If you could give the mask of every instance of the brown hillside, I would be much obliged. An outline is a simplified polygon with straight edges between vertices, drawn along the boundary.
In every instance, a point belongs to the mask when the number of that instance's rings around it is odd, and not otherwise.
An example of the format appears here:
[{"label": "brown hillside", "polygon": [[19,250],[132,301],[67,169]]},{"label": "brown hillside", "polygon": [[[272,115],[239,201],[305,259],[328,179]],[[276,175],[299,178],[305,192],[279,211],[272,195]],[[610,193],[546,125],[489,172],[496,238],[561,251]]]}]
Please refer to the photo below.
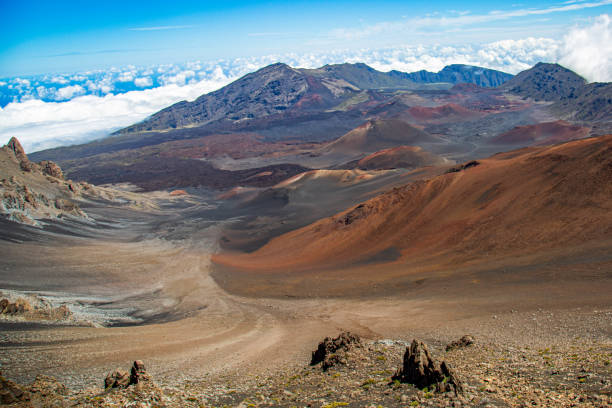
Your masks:
[{"label": "brown hillside", "polygon": [[468,109],[460,105],[453,103],[435,107],[413,106],[408,111],[411,116],[417,121],[434,123],[442,121],[443,122],[447,122],[453,120],[469,120],[483,115],[482,114]]},{"label": "brown hillside", "polygon": [[540,144],[540,145],[566,142],[575,139],[585,138],[588,134],[591,128],[571,124],[565,121],[557,121],[553,122],[548,122],[524,126],[518,126],[490,140],[492,144],[511,145]]},{"label": "brown hillside", "polygon": [[214,259],[217,264],[230,269],[255,272],[259,277],[267,274],[297,272],[303,270],[335,270],[378,263],[396,266],[397,273],[406,274],[416,270],[449,268],[456,269],[475,260],[509,258],[586,245],[590,242],[608,246],[612,240],[612,134],[602,137],[579,140],[551,147],[528,148],[493,156],[463,170],[442,175],[426,181],[412,183],[376,197],[339,214],[275,238],[256,252],[249,254],[221,254]]},{"label": "brown hillside", "polygon": [[415,168],[427,166],[443,165],[447,163],[445,159],[430,153],[419,147],[413,146],[400,146],[395,148],[385,149],[371,154],[363,158],[356,163],[355,167],[364,170],[394,169],[395,168]]},{"label": "brown hillside", "polygon": [[327,153],[361,153],[374,152],[394,147],[405,145],[418,145],[424,143],[439,143],[440,140],[431,135],[400,120],[371,120],[349,132],[322,149]]}]

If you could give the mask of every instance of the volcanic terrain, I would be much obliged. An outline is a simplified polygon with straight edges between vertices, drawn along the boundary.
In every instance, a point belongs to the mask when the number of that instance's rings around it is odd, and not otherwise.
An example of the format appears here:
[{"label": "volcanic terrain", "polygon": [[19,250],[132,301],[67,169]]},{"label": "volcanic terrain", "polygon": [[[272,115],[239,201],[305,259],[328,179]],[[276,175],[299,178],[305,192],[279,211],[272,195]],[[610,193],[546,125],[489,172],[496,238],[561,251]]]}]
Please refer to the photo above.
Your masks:
[{"label": "volcanic terrain", "polygon": [[590,83],[559,65],[542,63],[515,76],[478,67],[451,65],[438,72],[379,72],[364,64],[329,65],[316,69],[296,69],[280,63],[268,66],[193,101],[182,101],[110,136],[90,143],[26,154],[14,138],[0,152],[0,371],[0,403],[16,406],[87,406],[250,407],[431,406],[478,407],[573,406],[606,407],[612,404],[612,112],[611,84]]}]

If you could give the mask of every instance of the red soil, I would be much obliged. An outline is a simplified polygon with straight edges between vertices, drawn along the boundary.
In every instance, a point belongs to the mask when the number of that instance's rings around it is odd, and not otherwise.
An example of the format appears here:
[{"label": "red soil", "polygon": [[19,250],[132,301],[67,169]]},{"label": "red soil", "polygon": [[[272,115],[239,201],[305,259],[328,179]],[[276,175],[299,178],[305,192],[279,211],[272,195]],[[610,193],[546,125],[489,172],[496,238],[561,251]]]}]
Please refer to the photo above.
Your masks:
[{"label": "red soil", "polygon": [[585,139],[551,147],[534,147],[501,154],[480,161],[479,165],[462,171],[443,175],[394,189],[339,214],[275,238],[262,248],[250,254],[219,254],[213,259],[219,265],[261,276],[282,273],[285,277],[306,270],[335,270],[361,264],[376,255],[391,250],[397,254],[387,264],[402,265],[399,273],[405,274],[412,270],[455,268],[466,265],[475,259],[508,259],[591,243],[603,244],[612,242],[612,134],[603,137]]},{"label": "red soil", "polygon": [[433,121],[459,119],[463,119],[465,120],[481,116],[481,114],[454,103],[451,103],[436,107],[429,107],[417,106],[411,107],[408,111],[414,119],[421,121]]},{"label": "red soil", "polygon": [[404,168],[413,168],[436,165],[442,165],[445,161],[441,158],[426,151],[419,147],[413,146],[398,146],[398,147],[381,150],[365,157],[358,162],[356,167],[365,170]]},{"label": "red soil", "polygon": [[189,194],[184,190],[175,190],[169,193],[170,196],[181,196]]},{"label": "red soil", "polygon": [[518,144],[528,144],[545,145],[566,142],[571,140],[585,138],[588,134],[591,128],[573,125],[565,121],[560,121],[540,123],[535,125],[521,126],[516,127],[507,132],[501,134],[493,139],[490,143],[497,144],[507,145]]}]

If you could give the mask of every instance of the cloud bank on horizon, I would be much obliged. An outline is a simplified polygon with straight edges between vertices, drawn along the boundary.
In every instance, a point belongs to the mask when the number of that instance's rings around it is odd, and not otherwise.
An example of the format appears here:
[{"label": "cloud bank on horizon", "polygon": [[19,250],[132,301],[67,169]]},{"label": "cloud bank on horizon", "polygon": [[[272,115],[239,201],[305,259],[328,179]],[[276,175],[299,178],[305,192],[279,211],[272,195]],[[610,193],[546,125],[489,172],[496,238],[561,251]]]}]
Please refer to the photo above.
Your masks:
[{"label": "cloud bank on horizon", "polygon": [[590,81],[612,81],[612,18],[605,13],[584,25],[572,27],[562,39],[538,38],[511,39],[476,45],[453,46],[431,45],[399,46],[377,49],[277,55],[206,62],[195,62],[144,67],[130,66],[108,70],[62,75],[11,78],[0,80],[0,143],[5,143],[12,136],[18,137],[28,152],[59,146],[85,142],[107,135],[111,132],[142,120],[159,110],[181,100],[192,100],[201,95],[215,90],[245,74],[274,62],[281,61],[295,67],[312,68],[332,63],[363,62],[381,71],[398,70],[408,72],[420,70],[438,71],[448,64],[458,63],[482,66],[515,74],[532,66],[538,62],[558,62],[583,76]]}]

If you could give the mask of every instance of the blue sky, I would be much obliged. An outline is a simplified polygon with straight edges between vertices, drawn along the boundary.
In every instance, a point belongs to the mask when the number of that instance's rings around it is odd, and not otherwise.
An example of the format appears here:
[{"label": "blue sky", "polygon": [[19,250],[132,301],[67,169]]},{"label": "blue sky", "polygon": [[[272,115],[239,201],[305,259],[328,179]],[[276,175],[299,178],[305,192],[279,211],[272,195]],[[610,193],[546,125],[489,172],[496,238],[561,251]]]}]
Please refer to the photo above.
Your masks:
[{"label": "blue sky", "polygon": [[488,1],[332,1],[157,1],[106,0],[101,2],[83,1],[56,1],[0,0],[0,14],[4,17],[0,30],[0,77],[99,69],[130,64],[140,65],[182,62],[195,59],[206,60],[278,54],[388,47],[409,44],[442,44],[487,43],[500,40],[530,37],[559,37],[571,26],[604,13],[612,13],[612,3],[607,0],[578,1],[497,3]]}]

